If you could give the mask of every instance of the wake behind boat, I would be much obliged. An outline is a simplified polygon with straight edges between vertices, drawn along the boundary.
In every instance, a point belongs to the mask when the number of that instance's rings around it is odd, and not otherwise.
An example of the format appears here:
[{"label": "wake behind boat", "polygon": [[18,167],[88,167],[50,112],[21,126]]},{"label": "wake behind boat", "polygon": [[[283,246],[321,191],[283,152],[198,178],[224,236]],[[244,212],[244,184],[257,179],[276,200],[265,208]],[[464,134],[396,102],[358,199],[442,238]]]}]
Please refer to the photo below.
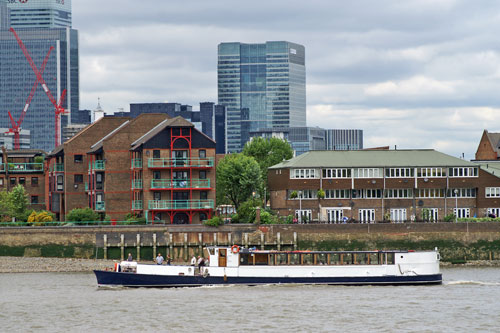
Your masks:
[{"label": "wake behind boat", "polygon": [[439,269],[440,256],[437,250],[416,252],[399,250],[389,251],[283,251],[246,249],[235,245],[231,247],[206,247],[209,254],[209,265],[198,270],[193,266],[140,264],[136,262],[123,261],[115,266],[114,271],[95,270],[98,286],[155,287],[178,287],[233,284],[249,285],[294,283],[300,284],[359,285],[442,284],[442,276]]}]

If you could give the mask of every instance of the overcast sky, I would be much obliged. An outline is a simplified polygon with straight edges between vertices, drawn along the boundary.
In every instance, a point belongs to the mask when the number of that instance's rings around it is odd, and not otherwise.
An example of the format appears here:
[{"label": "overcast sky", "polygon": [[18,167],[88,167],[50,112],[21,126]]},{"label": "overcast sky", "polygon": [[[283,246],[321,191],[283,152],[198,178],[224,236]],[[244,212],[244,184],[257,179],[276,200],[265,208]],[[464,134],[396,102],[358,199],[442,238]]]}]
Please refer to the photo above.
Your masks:
[{"label": "overcast sky", "polygon": [[304,45],[306,49],[307,125],[327,128],[358,128],[364,130],[365,147],[391,145],[400,148],[432,148],[456,156],[465,153],[466,160],[473,158],[483,130],[500,131],[500,36],[500,1],[411,0],[399,1],[347,1],[343,0],[273,1],[201,0],[197,1],[119,0],[72,0],[73,26],[80,33],[80,108],[95,109],[99,96],[105,112],[112,113],[120,108],[128,112],[130,103],[145,102],[175,102],[192,105],[197,111],[200,100],[217,102],[217,44],[233,41],[253,43],[275,40],[286,40]]}]

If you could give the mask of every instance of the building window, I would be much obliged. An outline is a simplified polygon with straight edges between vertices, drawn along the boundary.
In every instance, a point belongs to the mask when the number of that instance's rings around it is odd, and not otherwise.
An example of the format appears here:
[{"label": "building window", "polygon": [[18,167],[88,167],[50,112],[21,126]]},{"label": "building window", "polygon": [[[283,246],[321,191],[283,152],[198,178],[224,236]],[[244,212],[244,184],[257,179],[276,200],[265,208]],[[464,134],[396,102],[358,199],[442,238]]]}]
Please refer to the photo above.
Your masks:
[{"label": "building window", "polygon": [[75,174],[74,177],[74,182],[75,184],[79,184],[83,183],[83,174]]},{"label": "building window", "polygon": [[161,192],[153,192],[153,196],[154,200],[161,200]]},{"label": "building window", "polygon": [[492,218],[496,218],[500,216],[500,208],[488,208],[487,211],[487,216]]},{"label": "building window", "polygon": [[459,218],[469,218],[470,216],[470,208],[454,208],[453,210],[456,217]]},{"label": "building window", "polygon": [[157,180],[161,179],[161,171],[153,171],[153,179]]},{"label": "building window", "polygon": [[39,202],[39,197],[35,195],[32,195],[31,198],[31,204],[38,204]]},{"label": "building window", "polygon": [[399,223],[402,222],[406,221],[407,218],[406,213],[406,209],[390,209],[390,215],[391,221]]},{"label": "building window", "polygon": [[57,187],[56,190],[59,191],[63,191],[63,179],[64,181],[63,175],[57,175],[56,179],[57,183]]},{"label": "building window", "polygon": [[199,217],[200,221],[204,221],[208,218],[207,217],[206,213],[201,213],[203,212],[199,213]]},{"label": "building window", "polygon": [[319,176],[316,171],[315,169],[291,169],[291,174],[290,172],[291,179],[311,179],[318,178]]},{"label": "building window", "polygon": [[199,178],[202,179],[206,179],[206,171],[204,170],[200,170],[199,173]]},{"label": "building window", "polygon": [[414,177],[414,169],[412,168],[389,168],[384,170],[387,178],[410,178]]},{"label": "building window", "polygon": [[160,150],[153,150],[153,158],[160,158]]},{"label": "building window", "polygon": [[17,183],[16,179],[15,177],[11,177],[10,180],[10,184],[11,186],[15,186]]},{"label": "building window", "polygon": [[325,179],[332,178],[351,178],[351,169],[347,169],[343,168],[345,169],[324,169],[322,170],[323,178],[327,178]]},{"label": "building window", "polygon": [[438,208],[423,208],[422,211],[422,220],[428,222],[434,222],[438,221]]},{"label": "building window", "polygon": [[488,197],[500,197],[500,187],[486,187],[485,190],[485,196]]},{"label": "building window", "polygon": [[292,199],[293,198],[290,197],[293,192],[296,192],[297,193],[297,197],[292,200],[307,199],[317,199],[316,194],[317,196],[317,191],[315,190],[299,190],[293,191],[295,190],[289,190],[288,197],[288,199]]},{"label": "building window", "polygon": [[24,186],[26,184],[26,180],[25,177],[20,177],[19,180],[19,184]]},{"label": "building window", "polygon": [[460,189],[448,189],[448,192],[446,196],[456,198],[454,197],[461,198],[475,198],[476,196],[476,189],[474,188],[462,188]]},{"label": "building window", "polygon": [[199,157],[202,158],[206,158],[206,150],[199,150]]},{"label": "building window", "polygon": [[200,194],[200,200],[207,200],[208,196],[208,192],[206,191],[201,191]]},{"label": "building window", "polygon": [[419,198],[444,198],[445,189],[417,189],[416,192],[416,197]]},{"label": "building window", "polygon": [[446,176],[444,170],[441,168],[420,168],[419,170],[418,168],[417,176],[421,178],[427,178],[444,177]]},{"label": "building window", "polygon": [[74,163],[83,163],[83,155],[74,155]]},{"label": "building window", "polygon": [[382,190],[380,189],[355,189],[353,190],[352,191],[352,198],[355,199],[355,198],[362,199],[382,198]]},{"label": "building window", "polygon": [[456,168],[449,168],[449,177],[477,177],[478,175],[478,168],[474,167],[458,167]]},{"label": "building window", "polygon": [[31,180],[31,186],[33,187],[37,187],[38,185],[38,177],[32,177]]},{"label": "building window", "polygon": [[373,223],[375,220],[375,209],[359,209],[358,213],[359,221],[359,222],[364,223]]},{"label": "building window", "polygon": [[382,177],[382,173],[380,168],[357,168],[359,169],[354,169],[354,178],[380,178]]},{"label": "building window", "polygon": [[350,198],[350,190],[348,189],[338,189],[334,190],[325,190],[325,198],[328,199],[346,199]]},{"label": "building window", "polygon": [[305,210],[295,210],[295,217],[299,223],[302,223],[311,221],[312,217],[312,211],[309,209]]},{"label": "building window", "polygon": [[413,193],[412,189],[386,189],[385,192],[385,198],[412,198],[413,194]]}]

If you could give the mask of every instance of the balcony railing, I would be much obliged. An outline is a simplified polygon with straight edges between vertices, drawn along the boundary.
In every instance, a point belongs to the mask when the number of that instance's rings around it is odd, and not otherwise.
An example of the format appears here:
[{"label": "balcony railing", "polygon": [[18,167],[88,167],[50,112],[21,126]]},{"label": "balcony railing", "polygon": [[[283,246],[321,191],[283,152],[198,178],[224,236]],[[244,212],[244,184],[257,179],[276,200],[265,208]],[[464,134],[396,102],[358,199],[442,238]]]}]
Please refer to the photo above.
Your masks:
[{"label": "balcony railing", "polygon": [[50,171],[60,172],[64,172],[64,164],[62,163],[55,163],[50,167]]},{"label": "balcony railing", "polygon": [[132,210],[142,210],[143,208],[143,201],[141,200],[135,200],[133,201],[132,202]]},{"label": "balcony railing", "polygon": [[136,158],[131,160],[131,167],[132,169],[137,168],[142,168],[142,159],[138,158]]},{"label": "balcony railing", "polygon": [[213,200],[209,199],[207,200],[177,200],[179,201],[173,200],[149,200],[148,205],[149,210],[179,210],[202,209],[214,209],[214,204]]},{"label": "balcony railing", "polygon": [[199,167],[197,168],[213,167],[214,163],[214,158],[152,158],[148,160],[148,168],[180,168]]},{"label": "balcony railing", "polygon": [[142,179],[134,179],[136,180],[132,180],[132,189],[142,189],[143,187],[143,183]]},{"label": "balcony railing", "polygon": [[184,188],[210,188],[210,179],[190,179],[192,180],[186,179],[152,179],[151,182],[151,189],[161,189]]},{"label": "balcony railing", "polygon": [[93,162],[92,169],[97,170],[105,170],[105,161],[103,160],[97,160]]},{"label": "balcony railing", "polygon": [[95,205],[95,210],[98,211],[105,211],[105,202],[96,202]]},{"label": "balcony railing", "polygon": [[[44,168],[42,163],[7,163],[8,171],[12,173],[16,173],[17,172],[21,173],[26,172],[43,172]],[[0,171],[5,171],[5,164],[1,164],[0,167]]]}]

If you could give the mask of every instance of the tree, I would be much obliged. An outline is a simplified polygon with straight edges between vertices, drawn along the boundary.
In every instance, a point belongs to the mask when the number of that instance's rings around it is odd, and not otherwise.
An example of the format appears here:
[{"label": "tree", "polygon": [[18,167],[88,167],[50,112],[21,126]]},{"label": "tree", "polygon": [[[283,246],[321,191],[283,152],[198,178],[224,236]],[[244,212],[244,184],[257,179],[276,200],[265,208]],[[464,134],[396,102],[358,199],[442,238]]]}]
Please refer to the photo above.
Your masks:
[{"label": "tree", "polygon": [[12,210],[11,212],[11,216],[16,218],[17,221],[26,221],[28,216],[27,217],[28,211],[27,212],[28,202],[28,198],[25,189],[22,185],[18,185],[13,188],[9,194],[9,198],[11,205]]},{"label": "tree", "polygon": [[267,176],[268,168],[285,160],[291,159],[293,156],[293,151],[289,143],[285,140],[277,138],[272,138],[268,139],[260,137],[256,137],[246,143],[242,152],[244,155],[253,157],[258,162],[261,172],[265,188],[261,189],[261,192],[265,192],[267,202],[268,191],[265,190],[268,186]]},{"label": "tree", "polygon": [[1,191],[0,192],[0,214],[2,221],[6,221],[10,220],[12,212],[12,205],[11,201],[9,197],[9,192],[5,191],[7,190],[3,190]]},{"label": "tree", "polygon": [[242,154],[230,154],[220,161],[217,167],[217,200],[218,204],[230,203],[234,205],[237,210],[241,203],[251,198],[253,193],[261,188],[262,177],[259,165],[253,157],[246,156]]}]

